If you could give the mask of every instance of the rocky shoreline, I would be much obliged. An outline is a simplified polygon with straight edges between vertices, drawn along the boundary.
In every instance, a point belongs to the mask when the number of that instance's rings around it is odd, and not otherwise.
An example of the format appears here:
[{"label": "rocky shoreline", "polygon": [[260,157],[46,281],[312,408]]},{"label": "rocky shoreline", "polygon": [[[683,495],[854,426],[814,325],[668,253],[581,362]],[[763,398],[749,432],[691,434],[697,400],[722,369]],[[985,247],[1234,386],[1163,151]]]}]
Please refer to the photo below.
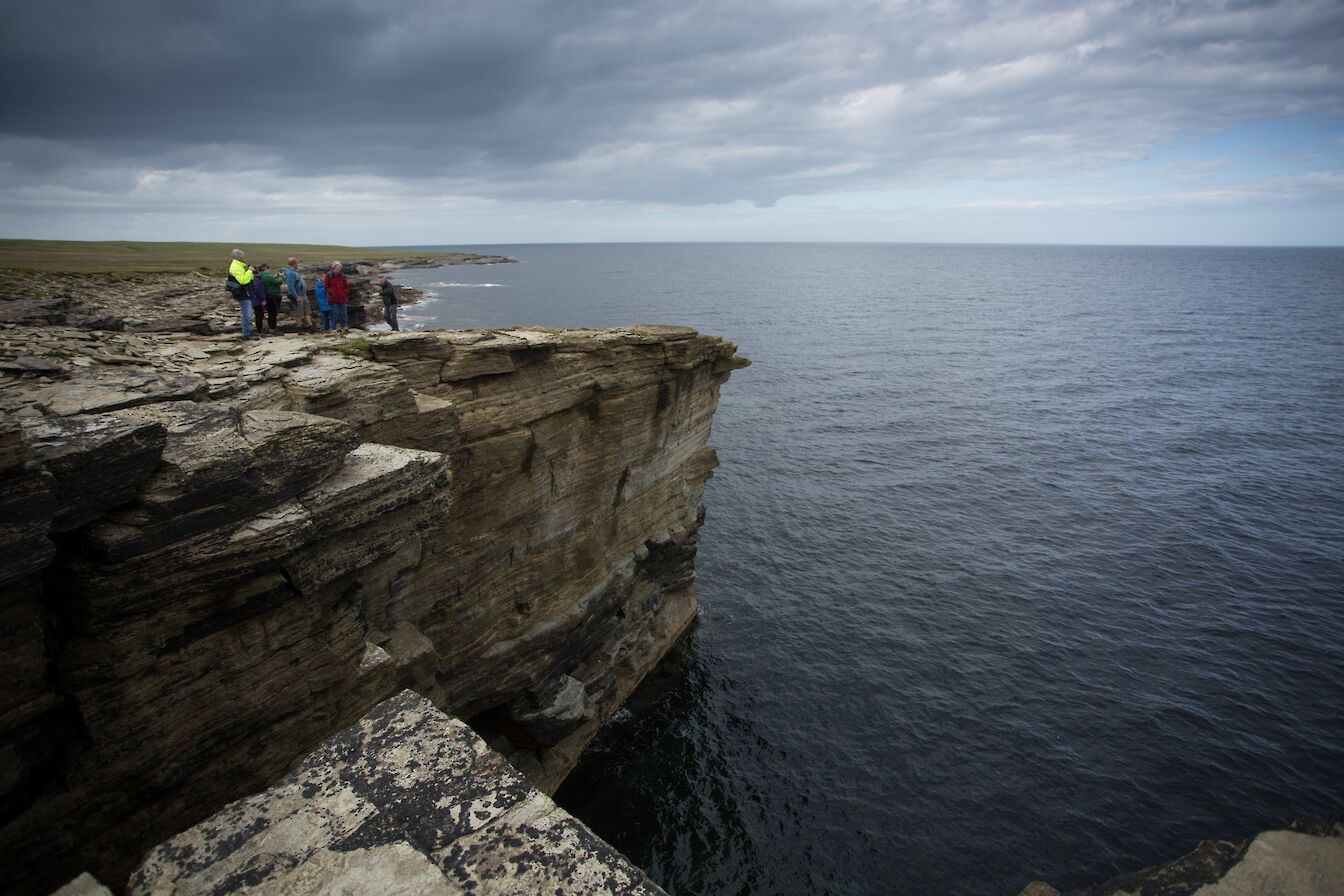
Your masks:
[{"label": "rocky shoreline", "polygon": [[1344,812],[1329,818],[1296,821],[1283,830],[1266,831],[1247,841],[1206,840],[1188,854],[1172,861],[1118,876],[1100,885],[1062,892],[1042,881],[1031,882],[1018,896],[1197,896],[1334,896],[1344,892]]}]

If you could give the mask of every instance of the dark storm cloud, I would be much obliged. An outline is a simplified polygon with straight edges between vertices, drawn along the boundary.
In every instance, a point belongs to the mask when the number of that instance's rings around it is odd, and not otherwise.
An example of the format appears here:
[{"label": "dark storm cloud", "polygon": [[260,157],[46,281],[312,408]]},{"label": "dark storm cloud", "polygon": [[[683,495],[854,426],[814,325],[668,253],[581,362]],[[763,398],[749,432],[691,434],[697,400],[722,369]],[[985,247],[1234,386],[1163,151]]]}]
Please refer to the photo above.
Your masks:
[{"label": "dark storm cloud", "polygon": [[1177,134],[1214,132],[1245,121],[1301,115],[1340,116],[1344,7],[1335,0],[1270,3],[971,3],[717,2],[550,3],[329,2],[194,4],[171,0],[72,3],[56,1],[10,9],[0,74],[8,88],[0,114],[0,182],[116,191],[135,169],[192,169],[297,175],[373,175],[476,196],[553,199],[636,199],[678,202],[771,201],[788,194],[898,186],[956,178],[1035,176],[1129,160]]}]

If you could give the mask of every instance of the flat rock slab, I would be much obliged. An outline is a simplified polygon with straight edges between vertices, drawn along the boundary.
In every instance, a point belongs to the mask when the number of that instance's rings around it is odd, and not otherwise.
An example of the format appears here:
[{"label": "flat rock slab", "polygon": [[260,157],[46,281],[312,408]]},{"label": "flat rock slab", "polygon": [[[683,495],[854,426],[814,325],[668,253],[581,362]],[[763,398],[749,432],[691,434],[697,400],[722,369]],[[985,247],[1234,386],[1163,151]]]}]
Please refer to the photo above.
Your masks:
[{"label": "flat rock slab", "polygon": [[126,322],[126,329],[133,332],[146,333],[169,333],[182,332],[203,335],[210,335],[215,332],[209,321],[195,318],[169,318],[159,320],[130,322]]},{"label": "flat rock slab", "polygon": [[267,791],[233,803],[201,823],[153,849],[132,876],[127,892],[136,896],[168,894],[330,893],[463,894],[661,894],[645,875],[531,785],[463,723],[446,716],[413,692],[405,691],[378,706],[356,724],[323,742],[296,770]]},{"label": "flat rock slab", "polygon": [[1203,887],[1197,891],[1197,896],[1336,896],[1344,892],[1344,839],[1337,837],[1321,837],[1285,830],[1263,832],[1252,843],[1245,856],[1217,882]]},{"label": "flat rock slab", "polygon": [[40,403],[45,404],[49,413],[61,416],[106,412],[162,402],[181,400],[203,401],[208,397],[207,385],[201,376],[162,372],[145,366],[131,367],[115,365],[105,365],[89,368],[77,367],[67,380],[43,393],[36,393]]}]

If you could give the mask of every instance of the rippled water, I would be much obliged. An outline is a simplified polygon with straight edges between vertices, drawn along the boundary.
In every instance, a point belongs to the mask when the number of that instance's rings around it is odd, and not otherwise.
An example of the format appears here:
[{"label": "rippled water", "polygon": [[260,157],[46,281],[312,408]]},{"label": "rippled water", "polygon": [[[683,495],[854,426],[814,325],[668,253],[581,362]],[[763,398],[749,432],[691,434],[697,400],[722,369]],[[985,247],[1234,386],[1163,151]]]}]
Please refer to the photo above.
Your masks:
[{"label": "rippled water", "polygon": [[686,324],[733,339],[755,363],[726,384],[713,438],[723,465],[709,487],[699,558],[700,625],[600,736],[558,799],[675,893],[1012,894],[1034,876],[1076,886],[1178,855],[1206,837],[1232,837],[1344,805],[1344,250],[737,245],[489,246],[522,259],[521,265],[404,273],[402,282],[432,284],[439,297],[404,315],[423,325],[610,325],[643,321]]}]

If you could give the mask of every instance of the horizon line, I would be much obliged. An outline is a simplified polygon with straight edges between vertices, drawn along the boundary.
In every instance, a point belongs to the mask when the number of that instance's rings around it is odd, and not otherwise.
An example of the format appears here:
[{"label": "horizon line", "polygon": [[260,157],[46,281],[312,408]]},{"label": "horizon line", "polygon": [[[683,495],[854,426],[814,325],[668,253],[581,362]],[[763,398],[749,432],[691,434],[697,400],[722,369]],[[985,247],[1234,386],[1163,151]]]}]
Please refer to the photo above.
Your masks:
[{"label": "horizon line", "polygon": [[1344,244],[1262,243],[1167,243],[984,241],[844,240],[780,239],[665,240],[551,240],[516,242],[373,243],[367,244],[314,242],[306,239],[230,240],[220,239],[192,240],[116,238],[96,239],[65,239],[3,235],[0,241],[87,244],[110,243],[131,243],[187,245],[235,244],[340,246],[345,248],[442,250],[459,247],[637,245],[817,245],[1024,248],[1074,248],[1221,249],[1344,249]]}]

